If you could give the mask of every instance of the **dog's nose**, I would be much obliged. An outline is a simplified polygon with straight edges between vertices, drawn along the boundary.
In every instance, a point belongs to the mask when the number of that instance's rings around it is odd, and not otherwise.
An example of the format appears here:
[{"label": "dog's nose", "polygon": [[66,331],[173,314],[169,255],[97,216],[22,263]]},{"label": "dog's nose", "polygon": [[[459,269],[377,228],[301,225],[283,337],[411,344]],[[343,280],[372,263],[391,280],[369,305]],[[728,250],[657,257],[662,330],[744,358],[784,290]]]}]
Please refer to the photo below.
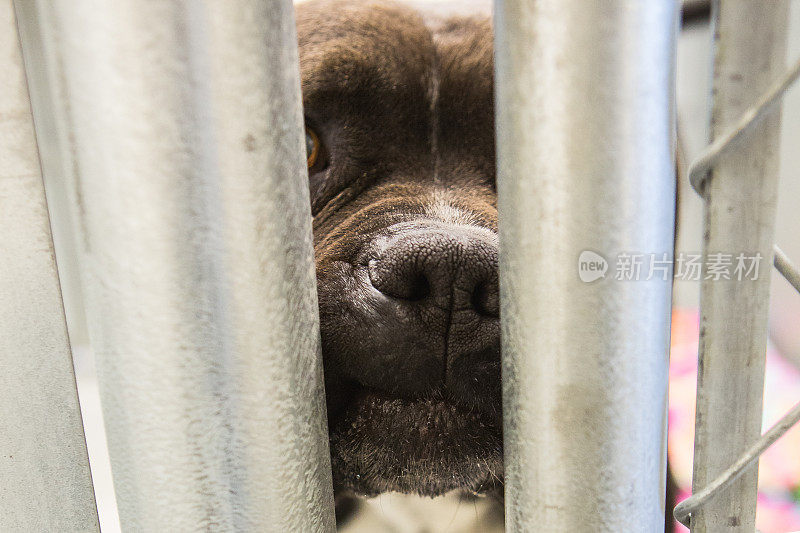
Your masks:
[{"label": "dog's nose", "polygon": [[380,254],[369,262],[369,275],[372,285],[385,296],[424,308],[431,307],[447,310],[451,315],[456,312],[472,312],[486,319],[499,318],[498,277],[497,273],[498,249],[495,235],[487,230],[466,226],[440,227],[434,226],[404,232],[389,241]]},{"label": "dog's nose", "polygon": [[393,226],[387,235],[377,237],[365,252],[369,284],[374,292],[361,295],[363,308],[369,310],[362,323],[368,331],[360,342],[358,363],[350,366],[348,372],[356,381],[375,389],[412,396],[442,389],[467,401],[474,393],[475,386],[499,391],[500,340],[498,280],[498,241],[496,233],[486,228],[427,221]]},{"label": "dog's nose", "polygon": [[326,379],[340,379],[373,391],[409,399],[433,397],[440,394],[472,406],[480,398],[492,397],[491,405],[499,407],[500,389],[500,333],[498,285],[498,238],[495,232],[487,228],[427,220],[398,223],[374,235],[350,266],[345,265],[336,296],[338,306],[321,306],[323,343],[327,346]]}]

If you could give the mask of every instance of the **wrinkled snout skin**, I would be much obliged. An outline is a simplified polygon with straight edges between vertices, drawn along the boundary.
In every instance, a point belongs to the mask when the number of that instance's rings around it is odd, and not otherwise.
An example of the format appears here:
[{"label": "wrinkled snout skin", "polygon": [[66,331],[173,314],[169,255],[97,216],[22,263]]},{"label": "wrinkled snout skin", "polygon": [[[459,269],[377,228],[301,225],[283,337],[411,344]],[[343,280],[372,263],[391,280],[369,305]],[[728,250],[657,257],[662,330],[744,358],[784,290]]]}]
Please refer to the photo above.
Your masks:
[{"label": "wrinkled snout skin", "polygon": [[388,490],[434,496],[456,489],[499,493],[502,489],[502,428],[500,374],[500,333],[497,271],[498,253],[494,142],[492,32],[488,18],[425,19],[416,11],[398,4],[321,0],[297,5],[297,22],[305,122],[320,140],[326,163],[309,171],[322,339],[334,483],[337,494],[374,495]]}]

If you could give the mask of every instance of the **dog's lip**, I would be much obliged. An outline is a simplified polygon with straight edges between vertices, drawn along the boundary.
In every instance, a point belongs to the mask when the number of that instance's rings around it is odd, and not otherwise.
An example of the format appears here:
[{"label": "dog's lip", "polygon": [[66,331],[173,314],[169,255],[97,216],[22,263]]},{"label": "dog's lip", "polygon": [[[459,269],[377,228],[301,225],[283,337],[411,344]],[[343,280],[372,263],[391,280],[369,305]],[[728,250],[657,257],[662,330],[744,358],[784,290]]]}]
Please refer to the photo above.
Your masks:
[{"label": "dog's lip", "polygon": [[432,390],[425,393],[410,395],[395,394],[358,383],[351,383],[348,387],[350,391],[350,398],[343,410],[351,410],[364,404],[377,403],[385,405],[390,404],[402,409],[434,409],[438,408],[450,410],[455,414],[466,416],[483,417],[475,409],[466,405],[462,402],[456,400],[439,390]]},{"label": "dog's lip", "polygon": [[407,436],[414,433],[421,438],[432,438],[468,428],[483,433],[491,440],[496,436],[502,442],[502,429],[485,413],[456,400],[439,391],[434,391],[413,396],[401,396],[358,384],[350,386],[350,398],[328,422],[332,434],[341,434],[342,427],[351,430],[358,427],[381,427],[387,435],[393,434]]},{"label": "dog's lip", "polygon": [[353,396],[354,400],[363,399],[374,399],[387,402],[398,401],[407,403],[411,403],[423,401],[436,401],[445,403],[449,402],[440,391],[432,390],[426,393],[405,396],[400,394],[394,394],[365,385],[358,383],[354,383],[350,386],[354,392]]},{"label": "dog's lip", "polygon": [[482,414],[438,394],[432,394],[415,398],[402,398],[362,387],[350,400],[347,405],[330,423],[331,452],[335,487],[368,496],[389,491],[424,494],[433,497],[456,489],[481,493],[502,482],[502,431]]}]

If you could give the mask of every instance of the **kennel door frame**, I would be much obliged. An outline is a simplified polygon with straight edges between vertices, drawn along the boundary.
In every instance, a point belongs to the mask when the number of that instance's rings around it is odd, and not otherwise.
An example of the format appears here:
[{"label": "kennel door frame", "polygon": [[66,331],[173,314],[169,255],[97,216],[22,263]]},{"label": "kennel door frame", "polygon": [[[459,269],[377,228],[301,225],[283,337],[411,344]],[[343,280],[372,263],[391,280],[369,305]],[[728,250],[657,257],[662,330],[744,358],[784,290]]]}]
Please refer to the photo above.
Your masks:
[{"label": "kennel door frame", "polygon": [[[693,475],[693,490],[700,490],[731,465],[761,435],[770,282],[778,181],[778,141],[780,134],[780,114],[775,108],[748,133],[749,140],[719,160],[704,187],[705,206],[703,254],[706,258],[716,252],[758,254],[763,258],[764,267],[757,279],[710,279],[706,274],[701,284],[700,313],[701,317]],[[715,50],[711,129],[713,138],[718,138],[735,124],[750,103],[756,100],[785,69],[786,28],[788,17],[788,0],[774,0],[767,3],[719,2],[714,7]],[[758,468],[756,462],[726,490],[697,510],[691,520],[691,531],[701,533],[709,531],[753,532],[755,527]]]},{"label": "kennel door frame", "polygon": [[800,271],[773,241],[777,195],[780,104],[789,87],[800,77],[800,60],[778,77],[784,66],[789,2],[783,0],[762,4],[731,2],[712,4],[715,45],[712,126],[713,141],[689,167],[689,181],[705,201],[704,256],[727,248],[759,255],[764,263],[757,278],[740,281],[713,280],[705,276],[701,288],[701,326],[692,496],[675,506],[674,517],[695,532],[721,530],[751,533],[755,529],[759,456],[800,420],[800,401],[761,436],[769,293],[772,263],[794,288],[800,291]]}]

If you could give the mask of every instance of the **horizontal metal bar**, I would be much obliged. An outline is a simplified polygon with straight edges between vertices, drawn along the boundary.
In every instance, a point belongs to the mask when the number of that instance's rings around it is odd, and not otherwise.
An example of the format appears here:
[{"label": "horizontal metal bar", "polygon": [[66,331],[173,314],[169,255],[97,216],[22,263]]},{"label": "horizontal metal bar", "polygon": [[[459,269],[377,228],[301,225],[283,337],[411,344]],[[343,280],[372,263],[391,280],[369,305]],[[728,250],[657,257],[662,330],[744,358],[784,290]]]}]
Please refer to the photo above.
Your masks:
[{"label": "horizontal metal bar", "polygon": [[672,251],[675,190],[674,168],[673,77],[678,8],[673,0],[590,2],[582,0],[500,0],[495,5],[498,174],[498,204],[500,217],[506,527],[508,531],[578,532],[656,531],[664,525],[666,393],[671,283],[660,279],[619,282],[612,275],[586,283],[579,278],[578,259],[585,250],[595,252],[598,263],[625,251],[664,252]]},{"label": "horizontal metal bar", "polygon": [[737,461],[705,487],[677,505],[673,512],[675,519],[689,528],[691,515],[719,493],[725,489],[753,464],[763,452],[800,421],[800,401],[793,408],[756,441]]},{"label": "horizontal metal bar", "polygon": [[322,374],[308,186],[293,5],[290,0],[179,0],[167,2],[47,0],[45,6],[55,26],[56,46],[71,127],[72,155],[76,170],[74,208],[84,228],[82,258],[91,341],[95,351],[110,457],[122,528],[127,531],[332,531],[335,525]]},{"label": "horizontal metal bar", "polygon": [[0,170],[0,531],[99,531],[91,477],[61,296],[43,184],[12,0],[0,0]]}]

